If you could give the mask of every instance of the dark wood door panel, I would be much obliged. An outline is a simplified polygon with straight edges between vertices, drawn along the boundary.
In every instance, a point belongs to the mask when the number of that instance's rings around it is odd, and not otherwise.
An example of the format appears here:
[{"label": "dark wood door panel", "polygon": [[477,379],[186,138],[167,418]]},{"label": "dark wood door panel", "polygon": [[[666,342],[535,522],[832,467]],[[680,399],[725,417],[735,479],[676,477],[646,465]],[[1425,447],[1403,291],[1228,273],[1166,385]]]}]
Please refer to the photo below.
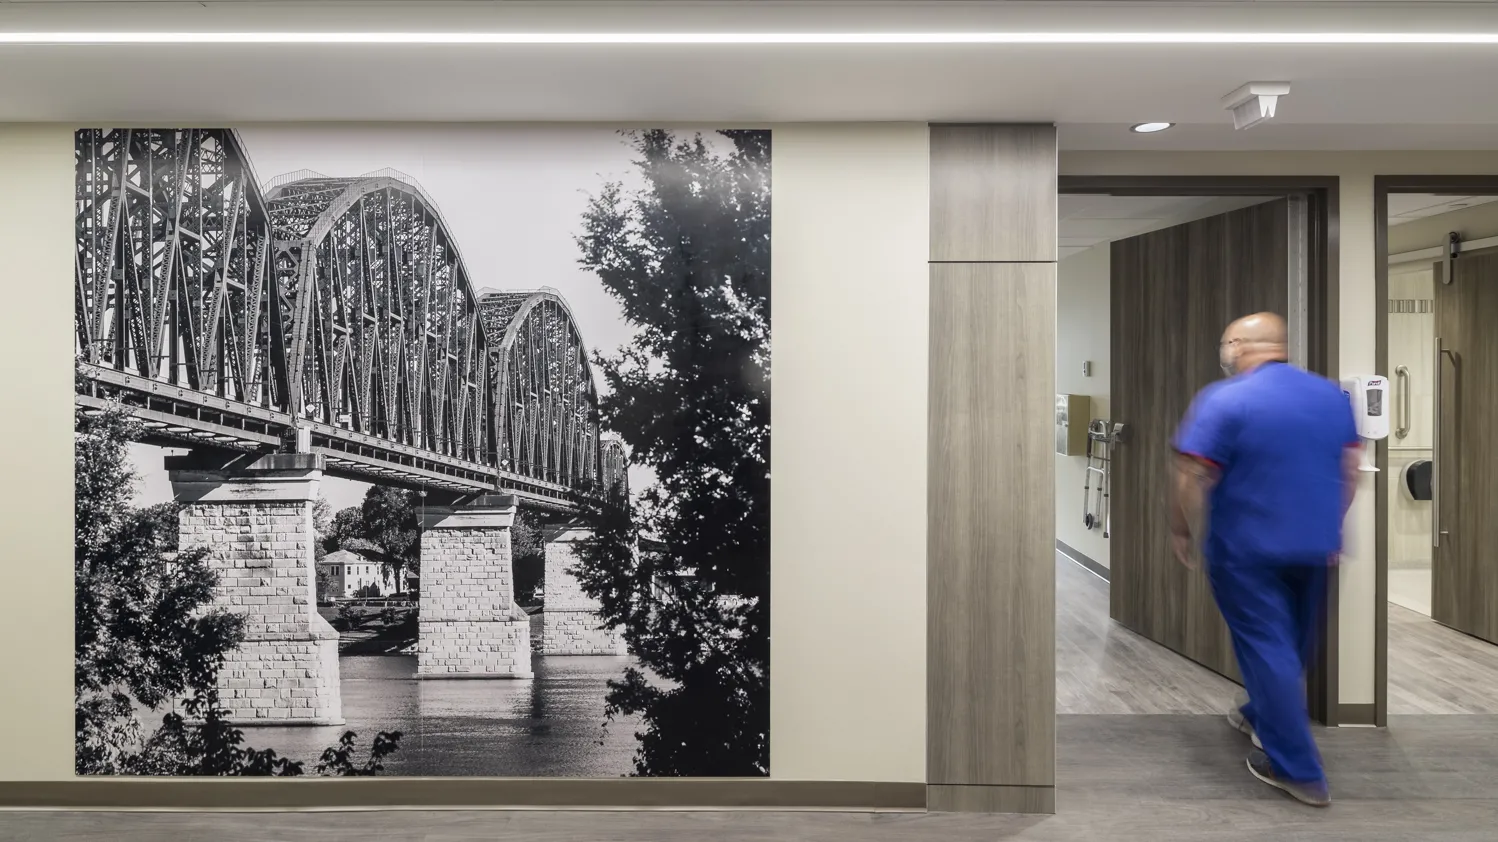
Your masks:
[{"label": "dark wood door panel", "polygon": [[1228,321],[1260,310],[1286,314],[1288,303],[1288,202],[1277,200],[1113,243],[1111,252],[1112,354],[1111,401],[1114,420],[1128,425],[1127,442],[1117,449],[1112,490],[1110,615],[1125,626],[1223,675],[1239,679],[1228,633],[1213,600],[1204,571],[1190,571],[1175,562],[1170,547],[1169,519],[1173,454],[1170,441],[1194,394],[1220,376],[1217,345]]},{"label": "dark wood door panel", "polygon": [[1498,412],[1498,250],[1465,254],[1451,263],[1453,283],[1444,284],[1445,265],[1436,266],[1435,299],[1436,334],[1450,354],[1440,361],[1441,401],[1435,410],[1440,429],[1439,523],[1432,526],[1446,531],[1433,555],[1432,617],[1438,622],[1484,640],[1498,644],[1498,435],[1493,434]]}]

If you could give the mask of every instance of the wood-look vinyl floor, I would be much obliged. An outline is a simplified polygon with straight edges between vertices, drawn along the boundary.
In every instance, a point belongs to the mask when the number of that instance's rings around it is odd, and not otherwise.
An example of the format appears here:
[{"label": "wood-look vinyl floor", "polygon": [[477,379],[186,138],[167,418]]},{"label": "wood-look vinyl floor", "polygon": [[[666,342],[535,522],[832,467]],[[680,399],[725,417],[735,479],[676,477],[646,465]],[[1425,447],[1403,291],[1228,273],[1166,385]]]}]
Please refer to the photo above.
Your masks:
[{"label": "wood-look vinyl floor", "polygon": [[0,813],[0,839],[4,842],[161,842],[368,842],[373,839],[424,842],[774,842],[989,842],[996,840],[1147,842],[1242,842],[1246,840],[1314,840],[1318,842],[1492,842],[1498,821],[1498,716],[1393,716],[1389,729],[1347,728],[1317,731],[1336,800],[1329,810],[1301,806],[1250,777],[1243,765],[1246,740],[1216,715],[1069,715],[1058,718],[1058,813],[1054,816],[799,812],[597,812],[581,811],[318,813],[280,814],[188,813]]},{"label": "wood-look vinyl floor", "polygon": [[1388,609],[1388,701],[1390,714],[1498,714],[1498,646],[1443,626],[1428,617],[1391,602]]},{"label": "wood-look vinyl floor", "polygon": [[[1108,617],[1108,583],[1059,553],[1057,559],[1057,714],[1205,714],[1226,711],[1239,691],[1236,684],[1119,625]],[[1456,631],[1392,602],[1389,608],[1388,660],[1389,708],[1390,714],[1498,714],[1498,647]]]},{"label": "wood-look vinyl floor", "polygon": [[1238,685],[1127,629],[1109,618],[1109,584],[1058,552],[1056,561],[1057,627],[1057,710],[1059,714],[1196,714],[1223,713],[1229,709],[1238,690]]}]

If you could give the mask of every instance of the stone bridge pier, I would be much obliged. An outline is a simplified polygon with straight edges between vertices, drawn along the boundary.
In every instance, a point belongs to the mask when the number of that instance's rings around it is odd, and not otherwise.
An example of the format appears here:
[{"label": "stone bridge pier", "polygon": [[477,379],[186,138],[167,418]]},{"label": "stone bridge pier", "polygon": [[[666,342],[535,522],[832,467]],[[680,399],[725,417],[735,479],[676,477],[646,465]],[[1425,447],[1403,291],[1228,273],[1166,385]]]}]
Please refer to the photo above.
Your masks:
[{"label": "stone bridge pier", "polygon": [[324,468],[322,457],[310,454],[222,455],[196,453],[165,458],[176,501],[184,505],[180,515],[180,549],[210,548],[210,566],[220,577],[215,605],[245,616],[245,638],[237,650],[229,653],[219,673],[220,700],[235,725],[343,725],[337,632],[317,613],[315,595],[313,507]]},{"label": "stone bridge pier", "polygon": [[529,616],[515,604],[511,531],[518,503],[513,495],[485,494],[449,505],[425,506],[420,561],[420,598],[417,678],[427,679],[532,679]]},{"label": "stone bridge pier", "polygon": [[599,603],[584,593],[573,569],[579,560],[578,546],[592,537],[592,530],[576,525],[566,525],[549,530],[545,535],[543,636],[542,650],[545,655],[624,655],[628,651],[621,635],[612,629],[600,628]]}]

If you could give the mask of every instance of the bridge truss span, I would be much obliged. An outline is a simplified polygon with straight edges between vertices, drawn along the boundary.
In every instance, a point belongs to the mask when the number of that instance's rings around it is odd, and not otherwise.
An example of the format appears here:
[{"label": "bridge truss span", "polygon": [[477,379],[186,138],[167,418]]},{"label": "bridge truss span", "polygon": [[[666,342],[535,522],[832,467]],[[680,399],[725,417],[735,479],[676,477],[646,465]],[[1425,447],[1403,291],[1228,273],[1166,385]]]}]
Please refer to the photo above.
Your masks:
[{"label": "bridge truss span", "polygon": [[496,337],[494,352],[496,391],[496,430],[499,469],[535,480],[554,482],[577,488],[612,487],[618,476],[604,474],[613,466],[604,458],[604,445],[597,418],[597,388],[587,350],[567,302],[552,289],[526,292],[487,292],[482,295],[482,311],[488,335]]},{"label": "bridge truss span", "polygon": [[295,302],[295,334],[289,350],[292,402],[304,418],[465,461],[482,462],[493,448],[484,424],[489,395],[487,349],[468,272],[434,204],[414,185],[388,175],[345,179],[316,178],[294,181],[272,188],[266,199],[276,245],[275,275],[278,286]]},{"label": "bridge truss span", "polygon": [[289,302],[277,296],[268,276],[270,222],[251,169],[234,133],[192,129],[176,131],[100,130],[77,132],[75,145],[76,201],[76,353],[83,362],[261,407],[276,408],[286,403],[285,347],[291,335]]},{"label": "bridge truss span", "polygon": [[503,489],[550,508],[572,508],[578,495],[625,490],[623,447],[601,436],[588,349],[565,301],[553,291],[476,295],[472,274],[436,205],[412,179],[392,170],[339,179],[308,171],[284,175],[261,188],[238,133],[224,129],[80,130],[76,135],[76,351],[82,375],[78,403],[91,412],[116,399],[133,407],[155,443],[260,451],[298,449],[325,455],[330,472],[388,484],[462,492]]}]

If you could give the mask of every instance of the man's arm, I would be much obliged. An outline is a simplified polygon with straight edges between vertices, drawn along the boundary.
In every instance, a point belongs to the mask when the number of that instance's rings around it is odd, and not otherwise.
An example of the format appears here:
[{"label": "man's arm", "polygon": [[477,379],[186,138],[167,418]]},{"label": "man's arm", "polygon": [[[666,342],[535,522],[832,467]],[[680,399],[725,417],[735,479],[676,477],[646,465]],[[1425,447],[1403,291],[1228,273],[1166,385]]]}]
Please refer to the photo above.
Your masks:
[{"label": "man's arm", "polygon": [[1194,567],[1193,536],[1200,539],[1205,533],[1203,517],[1208,496],[1219,480],[1223,470],[1232,464],[1239,416],[1235,404],[1209,386],[1193,402],[1173,442],[1175,453],[1173,496],[1170,514],[1173,550],[1178,560],[1187,567]]},{"label": "man's arm", "polygon": [[1189,543],[1202,535],[1203,514],[1206,500],[1220,477],[1217,467],[1200,457],[1177,453],[1175,460],[1175,491],[1171,513],[1172,531],[1174,536]]}]

